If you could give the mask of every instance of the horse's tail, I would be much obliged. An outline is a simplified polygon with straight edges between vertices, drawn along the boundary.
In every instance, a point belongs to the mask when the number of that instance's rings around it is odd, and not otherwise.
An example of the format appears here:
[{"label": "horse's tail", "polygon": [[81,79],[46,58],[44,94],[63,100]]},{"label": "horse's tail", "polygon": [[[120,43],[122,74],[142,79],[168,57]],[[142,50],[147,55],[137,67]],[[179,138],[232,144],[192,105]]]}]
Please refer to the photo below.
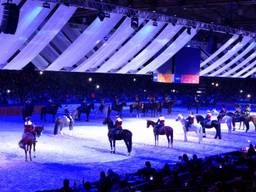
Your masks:
[{"label": "horse's tail", "polygon": [[123,130],[123,136],[125,137],[123,137],[125,140],[126,146],[127,144],[128,153],[131,153],[132,149],[132,135],[131,131],[127,130]]}]

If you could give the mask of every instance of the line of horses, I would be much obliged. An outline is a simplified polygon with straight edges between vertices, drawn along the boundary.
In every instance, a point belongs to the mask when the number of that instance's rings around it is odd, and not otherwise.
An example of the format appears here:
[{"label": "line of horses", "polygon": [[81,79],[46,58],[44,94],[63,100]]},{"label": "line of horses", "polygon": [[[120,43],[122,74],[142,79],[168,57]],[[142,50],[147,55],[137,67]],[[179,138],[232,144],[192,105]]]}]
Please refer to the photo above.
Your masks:
[{"label": "line of horses", "polygon": [[[214,128],[216,132],[215,139],[221,139],[221,123],[226,123],[228,127],[228,132],[230,133],[235,130],[235,126],[237,122],[243,123],[246,127],[246,133],[249,129],[249,123],[252,122],[255,127],[256,132],[256,115],[246,115],[241,114],[239,117],[235,114],[230,112],[223,115],[216,114],[215,111],[216,119],[212,120],[208,123],[202,115],[195,115],[196,123],[188,127],[186,125],[186,119],[180,114],[177,116],[176,121],[180,122],[183,128],[184,134],[184,141],[187,141],[187,133],[193,131],[198,135],[198,142],[201,143],[203,137],[207,136],[206,135],[205,129],[209,129]],[[132,132],[124,128],[121,133],[117,133],[113,130],[115,130],[114,124],[110,117],[111,110],[114,109],[109,107],[108,112],[107,118],[102,122],[108,126],[108,138],[110,143],[111,153],[115,153],[115,146],[116,140],[124,140],[127,147],[128,154],[130,154],[132,150]],[[147,120],[147,128],[152,126],[155,140],[155,145],[158,145],[159,141],[159,135],[165,135],[167,139],[168,143],[168,147],[173,147],[173,142],[174,134],[172,126],[165,126],[159,129],[155,128],[157,123],[151,120]],[[62,129],[63,127],[68,126],[71,131],[73,129],[74,121],[77,114],[72,114],[71,118],[64,115],[62,115],[56,118],[55,123],[54,130],[54,134],[58,134]],[[31,161],[31,153],[32,145],[35,151],[35,143],[31,142],[31,139],[28,137],[25,147],[21,146],[25,151],[25,157],[27,161],[27,152],[29,152]]]}]

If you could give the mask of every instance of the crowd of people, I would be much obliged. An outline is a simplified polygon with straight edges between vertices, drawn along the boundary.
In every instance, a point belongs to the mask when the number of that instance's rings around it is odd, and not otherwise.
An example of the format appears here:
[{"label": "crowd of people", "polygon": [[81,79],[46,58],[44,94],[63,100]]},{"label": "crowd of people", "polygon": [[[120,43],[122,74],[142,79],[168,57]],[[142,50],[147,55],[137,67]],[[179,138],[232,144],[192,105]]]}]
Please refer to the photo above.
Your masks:
[{"label": "crowd of people", "polygon": [[256,189],[256,156],[255,147],[251,143],[249,147],[243,150],[214,156],[205,158],[198,158],[195,154],[190,158],[186,153],[178,157],[178,161],[175,165],[164,164],[161,169],[157,169],[152,166],[150,161],[145,161],[145,166],[131,174],[125,174],[119,175],[110,168],[106,173],[102,170],[99,174],[99,179],[96,181],[83,181],[79,183],[74,182],[72,185],[68,179],[63,180],[63,187],[60,189],[52,190],[48,190],[48,192],[60,191],[63,192],[94,192],[98,191],[100,192],[121,191],[125,192],[136,191],[173,191],[177,192],[182,191],[196,192],[200,191],[204,192],[245,192],[243,191],[254,192]]}]

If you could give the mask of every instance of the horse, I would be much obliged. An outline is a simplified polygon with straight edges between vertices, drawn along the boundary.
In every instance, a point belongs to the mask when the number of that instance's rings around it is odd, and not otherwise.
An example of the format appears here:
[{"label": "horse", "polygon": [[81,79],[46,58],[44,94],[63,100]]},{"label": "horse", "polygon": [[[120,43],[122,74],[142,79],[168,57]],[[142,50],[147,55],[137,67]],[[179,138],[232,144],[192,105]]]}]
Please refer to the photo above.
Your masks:
[{"label": "horse", "polygon": [[32,160],[31,153],[32,147],[33,145],[34,158],[36,157],[35,154],[35,150],[36,142],[35,137],[40,137],[43,130],[44,129],[43,126],[35,126],[34,129],[35,135],[34,137],[33,133],[29,132],[25,133],[24,134],[23,138],[19,141],[18,146],[19,144],[19,147],[23,149],[25,153],[25,161],[29,160],[27,158],[27,154],[29,151],[29,158],[31,162]]},{"label": "horse", "polygon": [[221,129],[220,122],[217,120],[206,121],[206,119],[201,115],[197,115],[195,116],[197,121],[197,122],[201,124],[203,130],[203,134],[205,138],[206,137],[206,133],[205,129],[208,129],[215,128],[216,132],[215,137],[216,140],[217,138],[221,139]]},{"label": "horse", "polygon": [[252,122],[255,128],[255,132],[256,130],[256,115],[249,115],[249,116],[245,118],[245,122],[244,123],[246,127],[246,132],[248,132],[250,126],[249,123]]},{"label": "horse", "polygon": [[54,120],[58,110],[61,106],[60,104],[53,104],[48,106],[44,106],[41,108],[40,119],[42,120],[46,120],[46,116],[47,114],[51,114],[53,116],[53,120]]},{"label": "horse", "polygon": [[121,129],[120,132],[117,132],[117,130],[114,126],[114,124],[111,118],[110,117],[106,117],[104,121],[103,120],[103,124],[108,126],[108,137],[110,144],[111,149],[111,153],[115,153],[115,146],[116,140],[124,140],[125,143],[127,148],[128,154],[129,156],[132,150],[132,132],[126,129]]},{"label": "horse", "polygon": [[241,127],[242,123],[246,124],[245,123],[247,115],[243,114],[244,113],[238,114],[236,114],[232,112],[227,112],[226,115],[232,117],[233,132],[234,131],[235,131],[236,126],[235,126],[238,121],[240,123],[239,130]]},{"label": "horse", "polygon": [[155,146],[158,145],[159,141],[159,135],[166,135],[168,142],[168,148],[170,147],[170,143],[172,148],[173,146],[173,128],[169,126],[163,126],[160,128],[159,129],[156,127],[157,123],[151,120],[147,120],[147,127],[148,129],[151,125],[153,128],[154,135],[155,141]]},{"label": "horse", "polygon": [[91,112],[94,108],[94,104],[92,101],[91,103],[87,105],[87,104],[82,105],[77,108],[78,119],[80,122],[81,118],[81,114],[84,113],[85,113],[86,117],[86,121],[88,122],[89,121],[89,117]]},{"label": "horse", "polygon": [[172,108],[175,103],[175,100],[170,100],[172,101],[163,101],[161,105],[161,108],[166,108],[169,115],[170,114],[172,113]]},{"label": "horse", "polygon": [[73,130],[74,119],[73,115],[73,114],[68,117],[66,116],[68,115],[62,115],[56,118],[55,122],[54,131],[54,135],[56,135],[60,132],[62,135],[62,131],[63,127],[68,126],[69,128],[69,130]]},{"label": "horse", "polygon": [[178,114],[177,119],[176,117],[176,121],[179,121],[182,125],[182,126],[184,133],[184,141],[187,142],[187,132],[189,132],[193,131],[198,135],[199,143],[202,141],[202,126],[198,123],[191,124],[187,129],[186,126],[187,121],[183,116],[182,114]]},{"label": "horse", "polygon": [[140,113],[142,112],[142,104],[140,103],[132,103],[134,104],[130,104],[130,113],[133,113],[134,110],[136,113],[136,117],[140,117]]}]

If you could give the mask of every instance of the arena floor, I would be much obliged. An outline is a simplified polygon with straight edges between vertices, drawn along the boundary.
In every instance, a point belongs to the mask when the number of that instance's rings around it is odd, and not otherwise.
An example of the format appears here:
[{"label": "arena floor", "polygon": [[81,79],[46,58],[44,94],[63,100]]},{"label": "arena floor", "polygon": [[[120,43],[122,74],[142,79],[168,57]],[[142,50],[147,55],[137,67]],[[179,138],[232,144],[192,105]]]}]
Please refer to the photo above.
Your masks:
[{"label": "arena floor", "polygon": [[76,122],[73,132],[64,127],[64,135],[53,136],[53,122],[48,121],[43,123],[39,121],[37,117],[33,117],[35,124],[44,124],[45,129],[42,136],[38,139],[36,155],[32,162],[25,162],[24,155],[24,151],[18,147],[18,142],[21,137],[23,129],[23,124],[20,117],[1,117],[0,120],[1,125],[0,130],[0,186],[1,192],[32,192],[40,190],[53,189],[61,188],[63,179],[67,178],[71,180],[71,186],[75,182],[79,184],[84,180],[87,181],[96,181],[99,177],[100,170],[106,171],[111,168],[122,176],[126,173],[134,173],[138,169],[144,166],[144,162],[147,160],[151,161],[153,167],[158,168],[162,167],[166,163],[173,164],[178,161],[178,156],[186,153],[191,157],[194,153],[200,157],[204,157],[242,149],[248,146],[248,142],[256,143],[255,139],[256,135],[252,124],[249,133],[244,133],[244,130],[238,130],[228,135],[226,125],[222,124],[222,140],[213,139],[215,134],[214,130],[207,130],[207,138],[203,138],[203,143],[199,144],[196,134],[192,132],[188,134],[188,142],[183,142],[184,136],[180,123],[174,120],[178,112],[176,111],[170,116],[166,116],[166,124],[174,128],[174,144],[173,148],[167,148],[167,141],[165,136],[161,136],[159,146],[154,146],[154,140],[152,128],[146,128],[146,119],[156,120],[156,118],[149,117],[137,118],[132,116],[123,118],[123,128],[131,130],[133,134],[133,150],[130,156],[127,156],[127,151],[125,145],[122,140],[117,142],[117,154],[111,154],[107,135],[107,127],[102,124],[103,116],[92,117],[91,122]]}]

